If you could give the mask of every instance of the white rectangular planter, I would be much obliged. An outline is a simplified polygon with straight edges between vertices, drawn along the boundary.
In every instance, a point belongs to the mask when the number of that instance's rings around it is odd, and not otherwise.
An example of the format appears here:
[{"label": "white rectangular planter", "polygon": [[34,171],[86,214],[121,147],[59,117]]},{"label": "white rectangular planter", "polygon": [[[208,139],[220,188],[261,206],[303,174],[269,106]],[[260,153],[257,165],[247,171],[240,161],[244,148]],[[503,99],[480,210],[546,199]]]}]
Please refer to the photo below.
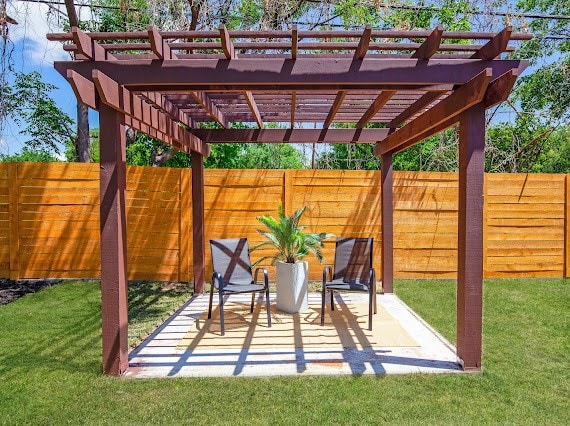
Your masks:
[{"label": "white rectangular planter", "polygon": [[277,310],[289,313],[296,313],[308,309],[308,263],[304,261],[292,264],[279,261],[276,266],[277,287],[276,298]]}]

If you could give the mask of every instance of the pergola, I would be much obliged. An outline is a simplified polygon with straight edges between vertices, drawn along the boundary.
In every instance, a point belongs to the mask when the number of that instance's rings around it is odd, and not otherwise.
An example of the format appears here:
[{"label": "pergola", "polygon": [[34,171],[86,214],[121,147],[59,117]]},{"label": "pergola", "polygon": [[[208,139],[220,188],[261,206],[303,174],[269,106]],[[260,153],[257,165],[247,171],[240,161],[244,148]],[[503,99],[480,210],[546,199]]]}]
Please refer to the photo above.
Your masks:
[{"label": "pergola", "polygon": [[[204,186],[204,158],[210,151],[208,143],[248,142],[253,143],[374,143],[374,154],[381,157],[381,179],[382,285],[385,292],[393,292],[393,226],[392,155],[459,122],[459,187],[457,316],[457,354],[466,369],[481,369],[482,329],[483,233],[483,196],[485,128],[485,109],[506,100],[518,75],[527,65],[526,61],[500,59],[500,54],[514,50],[508,41],[531,39],[531,34],[513,33],[510,26],[497,33],[445,32],[440,26],[431,31],[374,30],[369,26],[362,31],[302,31],[294,27],[289,31],[229,31],[223,26],[217,31],[188,31],[160,32],[150,26],[147,31],[122,33],[85,33],[74,27],[70,33],[48,35],[48,39],[66,42],[64,48],[74,53],[74,60],[55,63],[56,69],[68,80],[80,102],[100,112],[100,190],[103,371],[112,375],[120,375],[128,368],[127,322],[126,207],[125,126],[129,126],[192,155],[193,259],[195,292],[205,291]],[[253,122],[257,129],[229,129],[231,122]],[[223,128],[207,130],[199,128],[201,122],[216,122]],[[334,123],[352,123],[354,128],[334,128]],[[264,128],[264,124],[272,122],[287,128]],[[367,128],[368,123],[383,124],[384,128]],[[312,123],[306,128],[294,123]]]}]

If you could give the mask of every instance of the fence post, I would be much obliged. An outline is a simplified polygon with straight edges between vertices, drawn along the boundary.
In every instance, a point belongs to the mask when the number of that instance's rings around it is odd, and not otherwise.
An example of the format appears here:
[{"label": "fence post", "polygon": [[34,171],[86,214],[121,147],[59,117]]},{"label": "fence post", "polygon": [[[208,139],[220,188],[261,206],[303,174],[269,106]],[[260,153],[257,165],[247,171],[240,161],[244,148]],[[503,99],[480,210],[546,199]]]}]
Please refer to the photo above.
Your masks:
[{"label": "fence post", "polygon": [[488,201],[487,197],[488,189],[488,183],[487,174],[484,174],[483,193],[483,278],[487,278],[488,272],[488,258],[487,260],[488,252],[488,205]]},{"label": "fence post", "polygon": [[190,240],[190,216],[192,213],[190,179],[190,169],[180,169],[180,201],[179,224],[179,282],[190,282],[190,254],[189,250]]},{"label": "fence post", "polygon": [[289,169],[285,169],[284,172],[283,195],[283,209],[285,214],[289,215],[293,213],[292,203],[293,193],[293,187],[292,183],[293,175],[293,170]]},{"label": "fence post", "polygon": [[570,251],[568,246],[570,243],[570,174],[567,174],[564,183],[565,200],[564,201],[564,277],[566,278],[570,277]]},{"label": "fence post", "polygon": [[19,228],[19,191],[18,168],[18,163],[9,163],[7,166],[7,170],[9,193],[9,234],[10,272],[9,278],[12,280],[18,280],[20,277],[20,251]]}]

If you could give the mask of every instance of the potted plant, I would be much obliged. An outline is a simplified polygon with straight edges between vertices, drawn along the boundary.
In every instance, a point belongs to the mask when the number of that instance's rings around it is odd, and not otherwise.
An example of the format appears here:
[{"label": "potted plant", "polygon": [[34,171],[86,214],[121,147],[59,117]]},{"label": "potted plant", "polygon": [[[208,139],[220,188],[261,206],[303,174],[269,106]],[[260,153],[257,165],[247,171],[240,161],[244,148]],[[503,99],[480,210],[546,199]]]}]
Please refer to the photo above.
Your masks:
[{"label": "potted plant", "polygon": [[322,264],[323,260],[321,249],[324,245],[323,240],[334,236],[329,233],[306,233],[302,231],[307,227],[298,224],[307,207],[302,207],[289,216],[285,215],[282,204],[278,208],[278,218],[268,215],[256,217],[260,222],[266,226],[267,230],[257,229],[267,240],[253,246],[252,251],[267,246],[275,248],[276,254],[262,257],[256,264],[268,259],[272,259],[271,265],[276,265],[277,295],[277,309],[290,313],[296,313],[308,308],[307,292],[308,288],[308,263],[300,260],[312,253]]}]

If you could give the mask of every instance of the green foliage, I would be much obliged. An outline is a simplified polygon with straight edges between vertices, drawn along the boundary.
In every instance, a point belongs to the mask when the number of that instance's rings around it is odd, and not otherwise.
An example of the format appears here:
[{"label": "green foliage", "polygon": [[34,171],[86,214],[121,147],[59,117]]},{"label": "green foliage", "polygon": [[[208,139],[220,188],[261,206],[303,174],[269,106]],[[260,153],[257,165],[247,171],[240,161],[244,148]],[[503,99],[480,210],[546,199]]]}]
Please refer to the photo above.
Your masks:
[{"label": "green foliage", "polygon": [[[97,163],[100,162],[100,148],[99,129],[95,128],[90,130],[90,150],[91,162]],[[73,141],[69,141],[65,147],[65,151],[64,155],[67,162],[72,162],[76,161],[76,150]]]},{"label": "green foliage", "polygon": [[50,93],[55,90],[56,86],[43,82],[39,73],[34,71],[30,73],[17,73],[13,84],[2,88],[2,94],[0,98],[0,109],[2,113],[2,120],[10,117],[20,128],[20,134],[32,137],[25,142],[31,151],[46,152],[56,155],[60,153],[60,144],[64,145],[74,138],[73,120],[57,106],[54,100],[50,97]]},{"label": "green foliage", "polygon": [[9,155],[5,154],[0,154],[0,162],[58,162],[59,160],[50,152],[43,150],[35,150],[29,147],[24,146],[20,152],[13,154]]},{"label": "green foliage", "polygon": [[317,168],[330,169],[369,170],[378,170],[380,167],[380,158],[373,155],[373,146],[369,144],[332,144],[329,151],[323,152],[317,159]]},{"label": "green foliage", "polygon": [[547,138],[546,147],[542,152],[538,164],[541,167],[535,167],[537,172],[548,173],[570,173],[570,126],[566,126],[566,127],[554,130]]},{"label": "green foliage", "polygon": [[[94,7],[91,10],[96,19],[88,21],[84,21],[80,24],[84,30],[89,31],[115,32],[120,31],[125,31],[146,30],[147,26],[151,24],[151,16],[148,0],[131,0],[127,1],[115,0],[95,0],[94,5],[100,7]],[[157,2],[157,12],[160,10],[161,2]]]},{"label": "green foliage", "polygon": [[303,231],[306,227],[299,224],[306,207],[302,207],[289,216],[284,213],[283,206],[280,204],[278,208],[278,218],[267,215],[256,217],[260,222],[266,226],[267,230],[258,229],[258,232],[268,240],[258,244],[250,250],[253,251],[266,246],[276,249],[277,253],[272,256],[266,256],[257,261],[256,265],[267,259],[272,259],[272,266],[278,261],[283,261],[287,263],[295,263],[312,253],[322,264],[323,258],[320,248],[324,247],[323,239],[332,238],[333,234],[327,233],[304,233]]},{"label": "green foliage", "polygon": [[244,168],[243,164],[247,149],[247,144],[237,143],[231,144],[210,144],[211,153],[209,157],[205,158],[204,164],[206,168]]},{"label": "green foliage", "polygon": [[245,155],[242,163],[244,168],[275,169],[300,169],[304,167],[304,159],[301,153],[294,147],[289,144],[250,144],[246,146]]}]

